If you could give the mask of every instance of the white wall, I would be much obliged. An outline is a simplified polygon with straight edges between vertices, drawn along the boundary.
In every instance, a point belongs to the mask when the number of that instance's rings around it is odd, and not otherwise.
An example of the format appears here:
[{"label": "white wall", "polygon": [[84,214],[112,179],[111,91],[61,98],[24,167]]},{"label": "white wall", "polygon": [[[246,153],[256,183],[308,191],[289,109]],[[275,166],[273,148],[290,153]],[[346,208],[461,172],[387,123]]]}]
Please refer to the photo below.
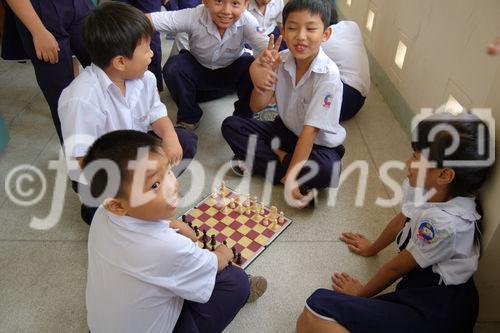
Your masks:
[{"label": "white wall", "polygon": [[[485,51],[487,45],[500,35],[500,0],[351,0],[351,7],[347,6],[346,0],[337,0],[337,7],[347,19],[357,21],[364,32],[367,47],[414,113],[418,113],[421,107],[438,107],[447,101],[450,93],[465,107],[487,107],[492,109],[493,116],[498,120],[499,124],[496,128],[496,146],[500,148],[500,56],[494,57],[487,55]],[[500,322],[500,161],[489,184],[482,195],[485,213],[483,244],[483,256],[480,263],[480,269],[476,277],[481,297],[480,320]],[[408,47],[402,71],[395,65],[394,59],[399,39]],[[375,12],[374,26],[371,33],[365,28],[369,8]]]}]

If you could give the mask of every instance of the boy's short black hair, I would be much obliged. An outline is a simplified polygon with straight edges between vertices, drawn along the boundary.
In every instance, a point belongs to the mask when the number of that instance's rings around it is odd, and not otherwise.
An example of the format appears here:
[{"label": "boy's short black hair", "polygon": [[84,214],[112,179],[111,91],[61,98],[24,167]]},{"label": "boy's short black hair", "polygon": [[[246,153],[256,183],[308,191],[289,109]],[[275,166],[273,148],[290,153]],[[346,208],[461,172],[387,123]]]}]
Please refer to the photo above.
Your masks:
[{"label": "boy's short black hair", "polygon": [[113,58],[120,55],[131,58],[139,42],[144,38],[149,39],[153,36],[154,30],[151,23],[144,13],[130,5],[114,1],[101,4],[88,14],[83,25],[83,38],[92,62],[103,69],[107,67]]},{"label": "boy's short black hair", "polygon": [[[125,187],[130,183],[132,171],[128,169],[128,163],[137,159],[138,155],[138,149],[144,147],[149,147],[151,151],[158,151],[162,149],[162,142],[159,138],[144,132],[132,130],[117,130],[106,134],[97,139],[91,146],[88,151],[83,160],[82,168],[85,175],[85,167],[91,163],[100,160],[114,163],[118,168],[120,172],[120,183],[116,197],[125,197]],[[102,168],[97,171],[93,177],[89,179],[90,185],[90,192],[93,198],[98,198],[103,194],[108,185],[108,173]]]},{"label": "boy's short black hair", "polygon": [[290,0],[285,6],[282,12],[283,24],[284,26],[286,23],[286,21],[290,13],[300,11],[308,11],[314,15],[316,14],[320,16],[322,21],[324,25],[324,29],[328,28],[330,24],[331,16],[331,4],[324,0]]}]

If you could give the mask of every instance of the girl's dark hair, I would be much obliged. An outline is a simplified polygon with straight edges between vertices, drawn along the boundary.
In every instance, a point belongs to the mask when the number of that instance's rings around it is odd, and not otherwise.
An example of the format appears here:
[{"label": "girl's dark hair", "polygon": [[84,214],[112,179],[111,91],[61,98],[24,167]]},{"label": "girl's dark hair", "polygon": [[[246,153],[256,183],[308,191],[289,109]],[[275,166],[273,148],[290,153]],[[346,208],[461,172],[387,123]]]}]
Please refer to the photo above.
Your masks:
[{"label": "girl's dark hair", "polygon": [[139,10],[131,6],[120,2],[113,1],[101,4],[88,14],[83,25],[83,38],[92,62],[103,69],[107,67],[113,58],[120,55],[131,58],[139,42],[144,38],[150,39],[153,36],[154,30],[148,18]]},{"label": "girl's dark hair", "polygon": [[[472,114],[463,112],[458,115],[444,113],[436,114],[419,122],[412,134],[412,148],[416,151],[428,152],[427,160],[436,162],[438,168],[449,167],[455,171],[455,177],[450,188],[452,196],[467,196],[474,195],[484,183],[491,168],[492,163],[488,163],[490,139],[488,126],[480,119]],[[448,147],[454,151],[447,152]],[[455,144],[457,149],[452,149]]]},{"label": "girl's dark hair", "polygon": [[[132,172],[128,168],[129,161],[137,160],[138,154],[138,149],[144,147],[149,147],[150,151],[156,151],[161,150],[162,141],[158,138],[147,133],[133,130],[117,130],[105,134],[96,140],[91,146],[83,159],[82,168],[85,174],[85,167],[91,163],[100,160],[113,162],[118,168],[120,172],[120,185],[116,194],[117,197],[125,197],[125,188],[131,181]],[[90,180],[90,192],[95,199],[103,194],[108,185],[109,177],[105,169],[99,169]]]},{"label": "girl's dark hair", "polygon": [[324,25],[324,30],[330,26],[331,15],[331,11],[332,7],[330,3],[324,0],[290,0],[284,7],[282,12],[283,24],[284,26],[288,17],[292,12],[303,11],[307,11],[314,15],[319,15]]},{"label": "girl's dark hair", "polygon": [[[493,164],[488,162],[489,155],[490,145],[490,138],[489,129],[485,122],[474,115],[463,111],[458,115],[453,115],[446,113],[435,114],[419,122],[412,134],[412,148],[416,151],[428,153],[427,159],[436,163],[438,168],[447,167],[453,168],[456,176],[450,186],[450,193],[453,197],[460,196],[476,196],[477,211],[482,215],[482,209],[478,197],[478,191],[485,182]],[[480,241],[481,220],[477,221],[476,240]],[[449,152],[445,151],[452,146],[457,143],[456,150]]]}]

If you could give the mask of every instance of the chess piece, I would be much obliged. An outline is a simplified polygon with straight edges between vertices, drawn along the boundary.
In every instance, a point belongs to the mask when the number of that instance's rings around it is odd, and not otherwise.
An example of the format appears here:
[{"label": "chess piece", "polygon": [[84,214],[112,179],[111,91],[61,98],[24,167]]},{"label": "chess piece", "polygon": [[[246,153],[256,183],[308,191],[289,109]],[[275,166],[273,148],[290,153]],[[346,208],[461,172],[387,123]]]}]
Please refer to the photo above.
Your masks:
[{"label": "chess piece", "polygon": [[215,251],[215,245],[212,245],[211,250],[211,251]]},{"label": "chess piece", "polygon": [[188,224],[188,225],[192,230],[193,228],[193,226],[191,221],[190,221],[186,223]]},{"label": "chess piece", "polygon": [[236,262],[236,264],[241,265],[242,263],[242,259],[240,251],[237,255]]},{"label": "chess piece", "polygon": [[257,197],[255,195],[251,200],[251,211],[255,213],[258,213],[259,212],[258,207]]},{"label": "chess piece", "polygon": [[197,226],[194,226],[194,231],[197,238],[199,235],[199,231]]},{"label": "chess piece", "polygon": [[203,232],[202,241],[205,243],[209,242],[208,241],[207,229],[206,231],[205,229],[201,232]]},{"label": "chess piece", "polygon": [[236,208],[235,199],[233,198],[231,198],[229,204],[229,208],[234,209]]},{"label": "chess piece", "polygon": [[211,234],[211,240],[210,244],[214,247],[216,245],[216,241],[214,233],[212,236]]},{"label": "chess piece", "polygon": [[265,217],[262,222],[263,225],[267,227],[269,225],[269,221],[267,217]]},{"label": "chess piece", "polygon": [[182,222],[184,222],[185,224],[186,220],[186,216],[184,213],[181,217]]},{"label": "chess piece", "polygon": [[277,226],[277,219],[274,219],[271,224],[271,226],[270,226],[272,230],[275,230]]},{"label": "chess piece", "polygon": [[265,206],[263,202],[261,202],[260,205],[261,209],[260,210],[260,214],[264,215],[265,213]]},{"label": "chess piece", "polygon": [[222,209],[222,213],[226,215],[230,213],[230,207],[224,200],[224,208]]},{"label": "chess piece", "polygon": [[248,204],[245,208],[245,215],[250,216],[252,214],[252,210],[250,204]]},{"label": "chess piece", "polygon": [[285,219],[283,211],[280,211],[280,213],[278,219],[278,223],[283,224],[285,221]]},{"label": "chess piece", "polygon": [[226,189],[225,182],[223,181],[221,181],[219,189],[219,194],[222,198],[223,197],[225,196],[227,192],[227,187]]},{"label": "chess piece", "polygon": [[236,248],[234,246],[231,248],[233,255],[233,259],[236,258]]},{"label": "chess piece", "polygon": [[268,216],[270,222],[274,222],[277,218],[277,210],[276,206],[271,206],[269,215]]},{"label": "chess piece", "polygon": [[201,248],[205,249],[209,248],[207,247],[207,243],[204,239],[203,242],[203,247]]}]

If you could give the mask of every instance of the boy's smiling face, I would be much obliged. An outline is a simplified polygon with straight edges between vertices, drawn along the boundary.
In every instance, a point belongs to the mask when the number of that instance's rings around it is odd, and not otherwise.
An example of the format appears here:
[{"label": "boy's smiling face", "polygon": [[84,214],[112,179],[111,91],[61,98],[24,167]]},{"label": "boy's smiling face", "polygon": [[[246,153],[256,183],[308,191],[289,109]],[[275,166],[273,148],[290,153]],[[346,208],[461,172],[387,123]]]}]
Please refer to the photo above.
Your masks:
[{"label": "boy's smiling face", "polygon": [[131,80],[141,78],[147,70],[153,56],[153,52],[150,47],[150,38],[142,38],[135,48],[132,58],[128,58],[124,57],[125,66],[124,67],[124,75],[125,79]]},{"label": "boy's smiling face", "polygon": [[240,17],[246,9],[249,0],[203,0],[203,4],[207,7],[210,13],[212,19],[222,36],[226,29],[233,25]]},{"label": "boy's smiling face", "polygon": [[176,178],[173,174],[162,149],[160,148],[150,152],[144,157],[137,160],[133,170],[131,170],[125,192],[126,199],[121,200],[126,215],[136,218],[149,221],[154,221],[168,219],[175,215],[178,203],[178,183]]},{"label": "boy's smiling face", "polygon": [[300,61],[311,60],[317,55],[321,43],[327,41],[331,34],[331,29],[327,27],[326,31],[322,20],[319,14],[312,14],[307,10],[290,12],[283,27],[283,36],[290,51],[296,60]]}]

